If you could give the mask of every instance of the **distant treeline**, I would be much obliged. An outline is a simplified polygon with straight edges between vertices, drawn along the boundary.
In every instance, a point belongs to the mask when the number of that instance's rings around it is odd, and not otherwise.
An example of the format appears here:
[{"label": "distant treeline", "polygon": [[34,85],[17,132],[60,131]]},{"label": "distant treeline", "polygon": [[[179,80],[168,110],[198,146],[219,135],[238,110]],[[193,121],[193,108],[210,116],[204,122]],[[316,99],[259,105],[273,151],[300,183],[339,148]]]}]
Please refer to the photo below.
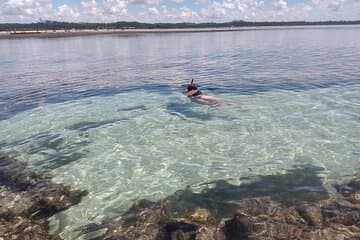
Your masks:
[{"label": "distant treeline", "polygon": [[235,27],[247,27],[270,26],[295,26],[318,25],[345,25],[360,24],[360,20],[356,21],[332,21],[310,22],[302,21],[280,22],[258,22],[236,21],[220,23],[211,22],[205,23],[153,23],[129,22],[121,21],[123,22],[103,23],[84,23],[48,21],[44,21],[35,23],[0,23],[0,31],[18,31],[31,30],[35,31],[40,30],[68,30],[75,29],[79,30],[90,29],[130,29],[134,28],[139,29],[163,29],[186,28],[212,28]]}]

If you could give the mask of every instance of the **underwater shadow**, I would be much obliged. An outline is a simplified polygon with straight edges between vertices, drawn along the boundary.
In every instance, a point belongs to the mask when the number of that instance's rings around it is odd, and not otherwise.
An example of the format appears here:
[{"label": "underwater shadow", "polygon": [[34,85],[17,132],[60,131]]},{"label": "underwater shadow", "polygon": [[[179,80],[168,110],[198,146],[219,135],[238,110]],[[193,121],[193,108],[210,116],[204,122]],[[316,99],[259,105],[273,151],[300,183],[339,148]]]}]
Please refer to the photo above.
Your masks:
[{"label": "underwater shadow", "polygon": [[[33,164],[38,170],[45,171],[51,170],[74,162],[86,157],[87,153],[86,147],[90,144],[90,141],[84,139],[80,141],[73,142],[69,142],[59,133],[42,132],[37,134],[32,135],[23,139],[8,143],[4,143],[3,147],[12,149],[18,146],[22,146],[27,155],[32,155],[36,154],[42,157]],[[12,151],[12,155],[17,155],[17,151]]]},{"label": "underwater shadow", "polygon": [[168,95],[172,92],[176,91],[172,85],[166,84],[147,84],[143,85],[138,85],[121,88],[117,87],[107,87],[91,89],[81,90],[76,91],[76,88],[67,89],[63,89],[63,91],[57,92],[47,92],[38,96],[34,97],[33,93],[25,91],[17,94],[21,96],[21,101],[14,96],[8,93],[5,95],[0,95],[0,102],[4,102],[6,104],[0,106],[0,120],[5,120],[10,118],[18,113],[37,108],[41,104],[50,104],[61,103],[71,101],[97,96],[112,96],[123,93],[129,93],[138,91],[155,92],[164,95]]},{"label": "underwater shadow", "polygon": [[212,188],[206,188],[199,193],[192,192],[190,187],[184,190],[179,190],[167,198],[169,205],[170,212],[176,217],[184,216],[188,212],[194,211],[197,208],[203,208],[208,209],[217,220],[232,217],[234,213],[239,207],[238,202],[244,199],[250,198],[269,197],[274,201],[278,202],[287,206],[324,200],[329,198],[329,194],[323,186],[322,180],[319,174],[324,169],[311,165],[306,165],[302,166],[297,166],[293,169],[289,170],[284,174],[262,176],[258,176],[257,180],[239,185],[234,185],[224,180],[220,180],[204,184],[209,185],[216,185]]},{"label": "underwater shadow", "polygon": [[[331,237],[325,239],[354,239],[352,238],[342,238],[338,236],[351,236],[350,226],[358,223],[359,215],[358,209],[351,205],[342,205],[338,202],[331,200],[328,193],[323,186],[320,174],[324,169],[311,165],[297,166],[283,174],[261,176],[257,176],[255,180],[237,185],[221,180],[203,184],[216,186],[208,187],[198,193],[193,192],[190,187],[176,192],[168,197],[155,202],[144,199],[136,201],[123,215],[103,219],[100,224],[94,222],[81,226],[74,231],[80,235],[95,236],[101,231],[106,232],[101,236],[93,239],[148,239],[171,240],[179,239],[190,240],[196,239],[201,240],[215,239],[220,240],[257,239],[320,239],[318,234]],[[341,186],[346,199],[356,204],[360,201],[354,197],[360,189],[360,181],[356,179],[349,184]],[[344,227],[340,232],[334,232],[340,226]],[[329,221],[335,225],[328,225]],[[349,187],[354,190],[349,192]]]},{"label": "underwater shadow", "polygon": [[124,120],[129,120],[126,118],[122,119],[107,120],[103,121],[93,122],[84,121],[73,124],[67,127],[66,129],[71,130],[76,130],[82,132],[84,132],[90,129],[94,129],[104,127],[118,122]]},{"label": "underwater shadow", "polygon": [[213,117],[211,114],[207,113],[200,112],[193,109],[193,104],[189,103],[181,103],[171,102],[166,105],[166,112],[167,112],[172,115],[177,116],[184,120],[191,119],[195,119],[203,121],[207,121],[212,119]]}]

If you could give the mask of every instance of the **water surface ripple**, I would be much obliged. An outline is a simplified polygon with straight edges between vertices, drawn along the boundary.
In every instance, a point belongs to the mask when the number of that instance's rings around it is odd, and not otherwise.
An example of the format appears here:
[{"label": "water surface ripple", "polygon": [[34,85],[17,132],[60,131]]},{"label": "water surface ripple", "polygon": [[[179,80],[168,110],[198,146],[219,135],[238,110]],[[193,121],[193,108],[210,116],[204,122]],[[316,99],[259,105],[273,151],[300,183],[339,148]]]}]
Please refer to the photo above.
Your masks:
[{"label": "water surface ripple", "polygon": [[[236,186],[259,176],[281,174],[298,166],[312,166],[321,180],[301,186],[271,183],[271,189],[281,189],[286,192],[308,191],[332,194],[332,184],[348,179],[359,171],[360,147],[360,26],[335,28],[313,28],[260,31],[210,33],[154,34],[124,37],[114,35],[48,39],[0,40],[0,140],[4,140],[3,150],[26,162],[34,169],[50,173],[55,180],[90,192],[81,203],[53,217],[52,221],[53,231],[68,239],[75,239],[74,229],[86,223],[124,212],[134,200],[139,198],[158,199],[190,186],[195,195],[213,182],[225,181]],[[192,102],[182,94],[183,87],[193,76],[201,86],[203,92],[221,98],[224,104],[216,107],[204,106]],[[269,189],[269,184],[258,189]]]},{"label": "water surface ripple", "polygon": [[226,92],[248,94],[277,89],[299,90],[337,85],[346,85],[359,83],[359,68],[359,26],[350,27],[336,28],[283,29],[279,30],[214,33],[190,33],[159,35],[153,34],[131,37],[101,36],[48,39],[0,40],[0,119],[7,118],[20,111],[33,108],[40,104],[67,101],[89,96],[114,94],[124,91],[127,87],[131,90],[143,89],[169,92],[192,77],[197,78],[204,87],[219,93]]}]

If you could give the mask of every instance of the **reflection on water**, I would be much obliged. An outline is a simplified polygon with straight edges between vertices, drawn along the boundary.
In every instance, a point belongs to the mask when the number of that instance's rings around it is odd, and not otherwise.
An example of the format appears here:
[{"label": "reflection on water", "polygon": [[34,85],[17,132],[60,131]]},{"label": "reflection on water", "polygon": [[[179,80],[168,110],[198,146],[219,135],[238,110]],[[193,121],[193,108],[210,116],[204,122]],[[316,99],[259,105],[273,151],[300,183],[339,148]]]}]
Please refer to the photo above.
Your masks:
[{"label": "reflection on water", "polygon": [[[359,172],[360,75],[358,71],[360,59],[360,32],[356,26],[351,28],[286,30],[216,33],[152,35],[123,38],[112,36],[101,36],[59,39],[0,40],[0,143],[5,151],[28,163],[31,168],[49,172],[56,180],[90,192],[79,204],[53,217],[51,226],[64,237],[70,239],[74,236],[73,230],[90,221],[99,221],[105,217],[123,213],[135,199],[146,198],[153,200],[169,196],[177,199],[172,206],[175,212],[185,206],[191,207],[194,203],[222,208],[221,213],[212,213],[221,219],[230,211],[234,202],[245,197],[269,195],[276,200],[290,204],[297,201],[322,199],[333,193],[331,184],[344,180]],[[196,104],[182,94],[183,87],[194,75],[203,92],[221,99],[225,103],[215,107]],[[177,191],[191,186],[191,191]]]},{"label": "reflection on water", "polygon": [[20,111],[33,108],[40,104],[67,101],[95,95],[106,95],[142,89],[167,93],[195,76],[205,89],[220,93],[233,93],[246,94],[279,89],[298,90],[336,85],[353,84],[359,82],[359,41],[360,36],[359,25],[341,28],[303,29],[289,29],[266,31],[257,31],[214,33],[151,35],[129,37],[101,36],[49,39],[0,40],[0,118],[6,118]]}]

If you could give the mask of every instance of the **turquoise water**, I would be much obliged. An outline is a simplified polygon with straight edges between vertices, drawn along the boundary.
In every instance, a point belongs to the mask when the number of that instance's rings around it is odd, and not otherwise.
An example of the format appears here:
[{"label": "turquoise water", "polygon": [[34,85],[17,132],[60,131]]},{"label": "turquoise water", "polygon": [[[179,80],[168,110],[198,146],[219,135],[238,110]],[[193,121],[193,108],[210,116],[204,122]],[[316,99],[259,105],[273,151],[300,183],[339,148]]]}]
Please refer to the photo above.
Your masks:
[{"label": "turquoise water", "polygon": [[[3,150],[28,163],[31,168],[50,173],[55,181],[90,191],[89,195],[79,204],[51,218],[52,230],[69,240],[78,236],[74,229],[92,221],[100,221],[105,217],[123,213],[137,199],[145,198],[158,200],[188,186],[195,192],[201,191],[206,183],[218,180],[225,180],[236,185],[241,184],[243,180],[261,175],[281,174],[297,165],[312,165],[321,168],[322,186],[332,193],[332,184],[348,179],[359,172],[360,140],[360,56],[360,27],[333,28],[333,27],[221,33],[151,35],[130,37],[103,36],[57,39],[0,40],[1,59],[0,124],[0,140],[6,140]],[[204,92],[222,100],[221,106],[207,106],[194,103],[182,94],[183,86],[194,76]]]}]

